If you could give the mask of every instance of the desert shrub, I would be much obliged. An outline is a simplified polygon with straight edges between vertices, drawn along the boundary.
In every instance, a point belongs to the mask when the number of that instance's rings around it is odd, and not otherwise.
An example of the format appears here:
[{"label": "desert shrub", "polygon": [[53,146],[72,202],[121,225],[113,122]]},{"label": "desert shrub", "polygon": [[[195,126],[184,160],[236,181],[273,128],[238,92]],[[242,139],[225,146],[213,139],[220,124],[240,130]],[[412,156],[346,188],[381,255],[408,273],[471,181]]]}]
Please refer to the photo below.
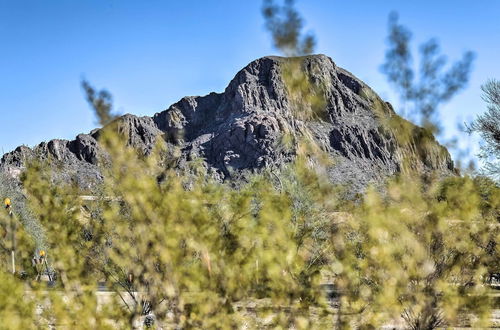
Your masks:
[{"label": "desert shrub", "polygon": [[0,300],[0,318],[1,320],[0,329],[33,329],[40,325],[40,324],[35,321],[35,306],[34,302],[30,300],[25,291],[25,284],[17,278],[8,273],[3,268],[0,272],[0,289],[2,293],[2,297]]},{"label": "desert shrub", "polygon": [[399,17],[395,11],[389,15],[388,30],[388,48],[385,55],[385,61],[381,67],[381,71],[386,75],[389,82],[393,85],[400,96],[403,106],[410,106],[409,113],[402,115],[418,120],[423,127],[435,133],[439,133],[442,129],[439,123],[438,109],[441,104],[448,101],[459,91],[465,87],[469,79],[472,65],[475,55],[470,51],[465,52],[460,60],[455,62],[448,69],[444,70],[448,59],[441,53],[439,42],[433,38],[420,45],[419,68],[418,73],[413,68],[413,57],[411,49],[411,44],[412,33],[404,26],[398,22]]},{"label": "desert shrub", "polygon": [[500,146],[500,81],[492,79],[490,80],[482,86],[483,98],[487,104],[487,111],[477,117],[475,121],[470,124],[468,128],[469,133],[478,133],[482,139],[481,150],[479,156],[484,162],[483,171],[498,182],[500,178],[500,166],[499,162]]},{"label": "desert shrub", "polygon": [[[257,313],[271,312],[271,325],[310,325],[307,312],[310,307],[325,308],[319,286],[319,272],[313,267],[317,261],[306,248],[310,248],[311,244],[305,244],[304,239],[316,235],[307,233],[298,234],[299,219],[292,221],[292,200],[288,195],[277,190],[262,176],[257,175],[237,190],[208,179],[201,170],[197,175],[184,176],[175,171],[159,167],[159,155],[163,153],[160,145],[149,158],[138,157],[136,151],[124,145],[122,137],[110,125],[101,136],[100,141],[112,162],[106,173],[102,199],[96,212],[88,212],[72,186],[51,185],[50,175],[39,165],[31,165],[23,179],[30,201],[47,233],[47,240],[54,267],[60,278],[60,290],[72,298],[72,305],[59,306],[58,295],[49,295],[50,305],[46,319],[53,319],[56,324],[71,324],[77,316],[88,324],[105,324],[104,319],[113,320],[115,324],[133,326],[147,314],[152,314],[159,324],[188,328],[232,327],[241,325],[243,321],[235,306],[258,300],[266,303]],[[98,280],[105,278],[112,284],[117,295],[111,309],[102,309],[96,314],[97,303],[90,298]],[[150,311],[145,312],[145,302]]]},{"label": "desert shrub", "polygon": [[335,259],[331,268],[337,275],[337,283],[341,292],[342,324],[358,324],[374,326],[402,316],[408,326],[414,329],[428,329],[456,322],[460,314],[470,313],[478,316],[480,321],[486,322],[491,304],[488,299],[488,288],[484,285],[489,268],[496,264],[497,246],[491,251],[491,242],[497,242],[499,234],[498,222],[485,207],[481,207],[481,192],[473,180],[465,178],[452,178],[425,188],[420,181],[406,178],[389,183],[387,195],[383,196],[373,190],[368,192],[362,205],[352,211],[353,217],[351,221],[344,224],[339,237],[335,236]]}]

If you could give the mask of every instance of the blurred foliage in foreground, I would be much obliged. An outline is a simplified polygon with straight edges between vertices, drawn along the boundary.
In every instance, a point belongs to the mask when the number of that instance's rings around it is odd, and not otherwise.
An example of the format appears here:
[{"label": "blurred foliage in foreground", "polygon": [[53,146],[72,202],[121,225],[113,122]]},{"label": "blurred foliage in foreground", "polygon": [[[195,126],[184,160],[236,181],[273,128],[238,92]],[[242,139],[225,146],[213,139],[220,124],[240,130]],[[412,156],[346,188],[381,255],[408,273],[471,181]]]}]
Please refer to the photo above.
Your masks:
[{"label": "blurred foliage in foreground", "polygon": [[496,80],[491,80],[482,86],[483,94],[483,98],[487,104],[487,111],[476,119],[468,128],[469,133],[479,133],[483,141],[479,157],[482,158],[485,164],[483,169],[486,174],[491,176],[498,182],[500,182],[500,81]]},{"label": "blurred foliage in foreground", "polygon": [[403,116],[419,121],[422,126],[436,134],[440,133],[442,129],[438,115],[438,109],[441,104],[450,100],[453,96],[467,85],[469,78],[474,58],[474,53],[470,51],[464,53],[461,60],[455,62],[451,67],[444,71],[447,61],[446,56],[442,54],[437,40],[432,38],[419,46],[420,57],[418,74],[413,68],[413,59],[410,42],[413,34],[404,26],[398,22],[398,14],[394,12],[389,15],[389,26],[388,47],[385,57],[385,61],[380,70],[386,75],[388,80],[397,90],[401,98],[403,109],[408,106],[410,111]]},{"label": "blurred foliage in foreground", "polygon": [[[86,202],[75,187],[51,184],[51,170],[45,164],[33,163],[22,176],[25,197],[29,203],[24,212],[15,204],[16,220],[32,217],[40,222],[45,232],[43,240],[53,272],[57,275],[56,287],[48,289],[27,274],[25,280],[9,274],[8,256],[1,260],[0,328],[16,329],[57,327],[102,329],[154,327],[182,329],[197,328],[373,328],[401,322],[410,329],[431,329],[441,326],[452,326],[465,317],[472,326],[487,326],[494,302],[490,300],[488,283],[492,274],[500,273],[498,241],[500,237],[500,189],[494,182],[484,177],[454,177],[422,183],[418,176],[410,172],[390,180],[384,192],[370,190],[358,201],[342,201],[339,188],[331,185],[321,170],[323,155],[313,143],[294,135],[295,161],[277,171],[255,174],[236,189],[210,179],[195,159],[188,170],[181,171],[171,168],[173,154],[160,142],[150,157],[143,157],[124,143],[128,138],[119,134],[111,112],[110,94],[97,92],[85,82],[87,97],[102,123],[109,123],[98,139],[106,152],[105,181],[98,195]],[[270,29],[278,39],[277,45],[300,55],[312,51],[311,39],[300,39],[301,20],[288,0],[283,9],[268,1],[264,12],[271,21]],[[283,73],[297,112],[297,124],[313,115],[310,87],[292,66]],[[18,259],[26,260],[34,254],[35,246],[27,239],[18,241]],[[107,281],[112,292],[97,292],[97,281]],[[280,26],[289,22],[296,33],[289,35]],[[3,225],[13,220],[5,212],[0,215]],[[11,194],[8,184],[2,183],[2,194]],[[276,19],[275,14],[285,12],[285,20]]]},{"label": "blurred foliage in foreground", "polygon": [[[45,327],[51,325],[79,328],[134,328],[146,326],[168,328],[230,328],[239,327],[326,328],[377,327],[399,321],[414,329],[426,329],[455,324],[466,315],[474,325],[487,325],[493,303],[488,296],[490,275],[499,272],[499,226],[500,192],[497,185],[487,178],[454,177],[424,184],[410,173],[392,180],[383,194],[371,189],[360,201],[342,201],[337,187],[331,185],[319,169],[323,156],[310,140],[296,144],[297,160],[277,172],[256,174],[237,189],[211,180],[195,159],[188,171],[181,172],[170,167],[172,154],[160,142],[150,157],[143,157],[125,143],[127,137],[118,132],[115,120],[104,129],[99,141],[107,153],[104,183],[94,201],[83,201],[75,187],[52,184],[50,167],[36,163],[29,166],[22,179],[30,210],[43,226],[50,263],[57,277],[56,286],[48,290],[29,275],[23,281],[7,273],[8,261],[3,262],[4,294],[0,304],[8,328]],[[17,251],[26,251],[19,259],[26,260],[35,247],[21,240]],[[112,293],[97,293],[97,283],[106,280]],[[324,283],[331,288],[327,297]],[[8,216],[2,213],[2,220],[9,222]]]},{"label": "blurred foliage in foreground", "polygon": [[[408,326],[416,329],[431,328],[454,323],[461,315],[475,314],[480,324],[485,325],[492,305],[488,297],[488,275],[499,271],[499,228],[500,190],[491,180],[483,178],[453,177],[425,186],[409,176],[391,180],[385,194],[370,190],[360,202],[339,201],[338,190],[309,165],[318,151],[304,143],[299,147],[297,161],[278,172],[279,184],[272,184],[277,179],[266,172],[254,176],[237,190],[210,180],[195,161],[189,174],[163,167],[169,155],[160,144],[151,157],[143,158],[127,145],[111,124],[100,139],[112,160],[100,197],[90,203],[77,198],[78,192],[71,186],[53,186],[43,164],[33,164],[22,177],[31,208],[44,227],[50,260],[58,279],[56,288],[46,291],[39,283],[18,279],[6,273],[8,266],[2,267],[3,293],[0,304],[4,320],[12,320],[9,328],[28,328],[52,324],[83,328],[130,328],[152,323],[165,328],[181,328],[284,327],[306,328],[378,326],[402,317]],[[97,281],[107,280],[116,294],[96,295]],[[334,285],[333,299],[327,300],[321,283]]]}]

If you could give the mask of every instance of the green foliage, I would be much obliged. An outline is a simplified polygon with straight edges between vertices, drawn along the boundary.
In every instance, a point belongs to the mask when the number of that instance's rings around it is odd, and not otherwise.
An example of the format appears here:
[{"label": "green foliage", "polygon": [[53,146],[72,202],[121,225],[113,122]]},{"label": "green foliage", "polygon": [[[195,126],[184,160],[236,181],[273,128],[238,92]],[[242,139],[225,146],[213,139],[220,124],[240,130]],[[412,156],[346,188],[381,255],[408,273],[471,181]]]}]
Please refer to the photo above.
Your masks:
[{"label": "green foliage", "polygon": [[[111,124],[100,137],[100,143],[104,146],[111,161],[111,166],[106,173],[102,200],[98,200],[99,210],[94,212],[76,197],[78,193],[72,186],[52,185],[49,173],[41,165],[33,164],[22,178],[33,209],[45,228],[52,264],[60,278],[59,293],[41,294],[50,302],[44,318],[58,324],[71,324],[76,317],[85,323],[106,325],[105,320],[111,320],[117,324],[135,326],[144,315],[143,302],[148,301],[158,323],[166,326],[174,324],[182,328],[234,327],[243,324],[243,315],[235,310],[237,304],[245,305],[254,301],[264,301],[258,312],[266,314],[276,306],[285,306],[298,312],[271,312],[272,325],[310,324],[302,315],[311,307],[323,308],[321,294],[318,289],[319,273],[314,267],[316,260],[309,253],[310,245],[304,243],[310,233],[297,234],[300,220],[295,219],[296,226],[292,226],[291,198],[275,189],[264,177],[257,176],[237,191],[223,184],[212,182],[203,176],[179,176],[179,172],[159,167],[159,155],[163,153],[161,144],[149,158],[139,157],[136,151],[126,146]],[[104,278],[113,285],[116,295],[109,305],[100,306],[91,298],[97,281]],[[72,303],[62,305],[61,294],[70,299]]]},{"label": "green foliage", "polygon": [[500,100],[500,81],[496,80],[491,80],[482,86],[484,100],[488,103],[487,112],[479,116],[468,128],[469,133],[476,132],[480,135],[484,142],[481,147],[481,152],[479,156],[485,161],[484,169],[487,174],[492,176],[498,182],[500,179]]},{"label": "green foliage", "polygon": [[313,35],[309,34],[302,36],[303,20],[294,7],[294,0],[285,0],[282,6],[277,5],[273,0],[265,0],[262,10],[263,15],[266,21],[266,27],[271,33],[274,46],[285,54],[285,56],[300,56],[312,53],[315,45],[315,39]]},{"label": "green foliage", "polygon": [[288,97],[294,118],[294,125],[300,125],[299,121],[303,122],[310,120],[324,120],[327,115],[325,108],[326,102],[324,98],[326,82],[312,82],[311,78],[314,73],[319,71],[320,67],[312,67],[310,72],[306,71],[305,57],[293,57],[288,59],[281,66],[281,70],[282,78],[287,89]]},{"label": "green foliage", "polygon": [[488,274],[488,267],[497,266],[498,247],[491,249],[491,242],[497,242],[500,233],[497,220],[485,214],[488,207],[481,208],[481,193],[472,180],[464,178],[450,179],[436,185],[424,193],[422,184],[407,178],[392,182],[385,197],[373,191],[369,191],[362,206],[353,210],[353,220],[343,224],[336,241],[336,260],[332,265],[332,270],[336,273],[339,289],[344,293],[341,299],[342,324],[362,324],[376,327],[401,315],[409,327],[415,329],[427,329],[455,323],[461,313],[472,313],[480,317],[480,321],[487,323],[489,307],[487,287],[483,285]]},{"label": "green foliage", "polygon": [[[158,166],[163,149],[160,145],[150,158],[141,158],[111,129],[107,129],[100,139],[112,160],[100,198],[93,202],[83,202],[71,186],[53,185],[45,166],[33,164],[23,177],[30,204],[45,228],[51,263],[59,277],[57,290],[52,291],[40,290],[35,282],[31,299],[0,301],[22,315],[27,324],[52,324],[76,327],[124,328],[138,326],[144,319],[144,301],[148,302],[159,326],[187,328],[239,327],[244,324],[304,328],[335,323],[339,327],[375,327],[392,322],[402,316],[409,327],[417,329],[452,324],[463,314],[474,313],[486,325],[490,303],[484,283],[489,273],[498,272],[498,228],[499,188],[488,178],[450,178],[434,184],[426,190],[419,181],[403,177],[390,183],[385,195],[370,190],[361,204],[347,204],[339,199],[339,191],[307,164],[316,151],[303,146],[295,163],[278,172],[279,184],[274,185],[266,173],[252,177],[237,190],[206,178],[202,171],[193,178]],[[320,284],[328,278],[334,282],[340,305],[337,313],[325,304]],[[106,300],[96,299],[96,281],[106,279],[114,291]],[[2,276],[15,283],[4,290],[13,294],[23,286],[3,271]],[[44,302],[40,316],[34,314],[33,299]]]},{"label": "green foliage", "polygon": [[87,101],[94,110],[99,120],[99,124],[102,126],[106,125],[116,118],[118,116],[111,112],[112,108],[112,97],[110,93],[106,90],[96,91],[95,88],[90,85],[88,81],[82,79],[81,85],[85,93]]},{"label": "green foliage", "polygon": [[398,23],[398,13],[391,13],[389,17],[389,32],[388,41],[389,47],[386,53],[385,62],[381,67],[382,72],[387,75],[388,81],[395,86],[404,104],[409,103],[413,106],[410,115],[414,116],[420,121],[421,125],[434,133],[439,133],[441,129],[437,115],[437,110],[440,104],[449,100],[459,91],[465,87],[468,82],[474,55],[471,51],[464,53],[462,59],[456,62],[447,70],[443,71],[446,64],[446,57],[440,54],[439,44],[436,39],[431,39],[420,46],[420,66],[418,74],[419,81],[415,82],[417,76],[412,67],[412,56],[410,47],[411,33],[407,28]]},{"label": "green foliage", "polygon": [[388,138],[394,138],[397,144],[403,152],[401,156],[403,165],[400,170],[404,173],[409,174],[421,173],[425,171],[422,165],[437,169],[441,164],[446,163],[449,157],[448,149],[438,144],[432,132],[426,128],[416,126],[409,121],[396,114],[390,105],[381,99],[368,87],[364,87],[360,93],[363,98],[371,103],[371,106],[381,125],[379,129],[379,133],[384,135]]},{"label": "green foliage", "polygon": [[[109,328],[139,327],[152,314],[157,325],[169,328],[231,328],[245,325],[304,328],[332,326],[343,327],[376,327],[393,322],[402,317],[408,326],[416,329],[455,324],[460,315],[473,314],[479,317],[478,324],[486,325],[490,306],[486,281],[489,274],[498,272],[498,213],[500,202],[499,186],[485,178],[451,178],[425,186],[416,179],[404,176],[390,183],[385,194],[370,190],[362,201],[352,204],[341,200],[339,190],[330,184],[321,171],[321,153],[311,144],[300,142],[295,162],[277,172],[251,176],[236,190],[227,185],[211,181],[200,167],[193,166],[189,175],[166,167],[162,155],[168,154],[160,143],[150,157],[143,157],[125,144],[126,138],[116,133],[113,123],[105,129],[99,140],[107,153],[104,184],[95,201],[83,201],[73,186],[53,185],[51,168],[33,163],[22,177],[31,208],[46,230],[49,260],[58,277],[57,289],[48,291],[31,282],[31,298],[18,301],[20,313],[33,324]],[[321,283],[334,284],[339,307],[334,308],[326,304]],[[96,282],[105,279],[113,291],[105,300],[98,292]],[[43,302],[39,316],[34,313],[34,301]],[[21,283],[5,289],[15,295]],[[0,301],[10,307],[14,302]]]},{"label": "green foliage", "polygon": [[[325,111],[324,88],[325,82],[313,83],[310,76],[322,68],[315,67],[311,68],[311,72],[305,71],[304,55],[312,54],[315,44],[315,38],[313,34],[302,35],[303,24],[303,20],[295,8],[293,0],[285,0],[283,6],[279,6],[272,0],[265,0],[263,5],[262,12],[266,23],[266,27],[270,32],[272,36],[274,46],[285,55],[289,57],[281,66],[281,74],[288,93],[288,98],[290,102],[294,117],[299,120],[321,119],[326,115]],[[301,129],[293,126],[293,131]],[[297,120],[293,124],[298,125]]]},{"label": "green foliage", "polygon": [[0,329],[8,329],[12,330],[23,329],[34,329],[39,325],[35,320],[35,307],[34,302],[29,300],[29,298],[23,298],[26,294],[24,290],[24,286],[22,282],[10,274],[8,274],[2,269],[0,272],[0,291],[2,292],[2,296],[0,300]]}]

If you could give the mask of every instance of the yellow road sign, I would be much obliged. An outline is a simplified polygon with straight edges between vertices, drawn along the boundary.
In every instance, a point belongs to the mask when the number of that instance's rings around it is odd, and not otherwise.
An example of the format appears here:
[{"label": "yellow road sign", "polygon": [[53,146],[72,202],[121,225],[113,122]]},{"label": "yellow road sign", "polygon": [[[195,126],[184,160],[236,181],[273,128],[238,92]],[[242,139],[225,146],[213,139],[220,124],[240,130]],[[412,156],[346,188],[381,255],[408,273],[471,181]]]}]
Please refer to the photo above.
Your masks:
[{"label": "yellow road sign", "polygon": [[10,198],[6,198],[4,201],[4,204],[6,208],[9,208],[11,206],[11,202]]}]

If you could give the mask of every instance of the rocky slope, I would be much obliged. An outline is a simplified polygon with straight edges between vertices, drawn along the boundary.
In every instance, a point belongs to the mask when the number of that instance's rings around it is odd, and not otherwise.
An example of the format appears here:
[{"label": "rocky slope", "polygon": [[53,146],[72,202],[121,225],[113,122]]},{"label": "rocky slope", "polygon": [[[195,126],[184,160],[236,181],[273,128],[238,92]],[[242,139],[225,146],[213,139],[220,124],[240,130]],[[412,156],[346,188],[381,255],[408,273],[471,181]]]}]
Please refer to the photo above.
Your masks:
[{"label": "rocky slope", "polygon": [[[216,176],[224,180],[243,170],[253,170],[271,166],[279,166],[293,159],[293,152],[280,147],[280,139],[286,134],[309,137],[323,150],[327,152],[334,162],[328,173],[333,183],[352,184],[353,190],[358,191],[371,182],[378,182],[408,166],[425,172],[434,171],[447,174],[453,172],[453,164],[447,150],[438,144],[431,135],[397,116],[390,105],[382,100],[365,84],[350,73],[339,67],[328,57],[323,55],[312,55],[295,60],[301,61],[301,71],[314,87],[320,86],[322,103],[319,116],[308,117],[300,115],[302,110],[289,96],[282,74],[284,66],[290,64],[290,59],[278,57],[265,57],[254,61],[238,72],[223,93],[212,93],[205,96],[185,97],[165,110],[150,117],[138,117],[128,114],[119,118],[121,130],[127,134],[130,144],[146,154],[150,152],[157,138],[162,138],[180,148],[183,160],[201,157]],[[0,169],[14,175],[18,174],[30,158],[51,159],[57,163],[65,181],[71,180],[86,188],[90,188],[102,179],[97,163],[101,152],[98,144],[99,128],[87,134],[80,134],[73,141],[59,140],[44,142],[33,148],[19,147],[1,158]]]}]

